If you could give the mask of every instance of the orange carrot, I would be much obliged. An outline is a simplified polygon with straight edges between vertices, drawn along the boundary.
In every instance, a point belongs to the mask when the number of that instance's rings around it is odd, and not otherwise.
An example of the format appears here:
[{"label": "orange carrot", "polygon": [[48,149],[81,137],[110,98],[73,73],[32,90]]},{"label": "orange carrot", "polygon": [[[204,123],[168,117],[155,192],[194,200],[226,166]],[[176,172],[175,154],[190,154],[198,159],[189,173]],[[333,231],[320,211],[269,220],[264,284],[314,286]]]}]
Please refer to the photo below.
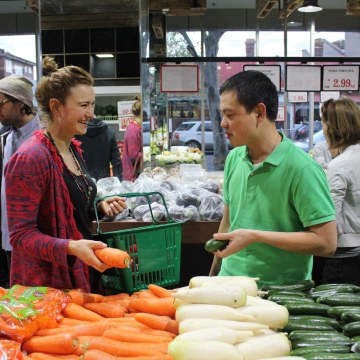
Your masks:
[{"label": "orange carrot", "polygon": [[90,350],[85,353],[82,359],[85,360],[138,360],[172,360],[172,357],[169,355],[158,355],[146,356],[124,357],[123,356],[117,357],[113,356],[106,353],[100,350],[97,350],[93,349],[95,350]]},{"label": "orange carrot", "polygon": [[78,325],[86,323],[90,323],[89,321],[79,320],[78,319],[66,318],[63,317],[59,322],[59,325],[67,326],[71,326]]},{"label": "orange carrot", "polygon": [[151,328],[170,332],[176,335],[179,333],[179,328],[178,323],[177,321],[165,316],[160,316],[148,313],[139,313],[135,314],[135,319],[139,322]]},{"label": "orange carrot", "polygon": [[37,352],[41,352],[55,354],[71,354],[75,352],[78,346],[79,341],[78,337],[74,336],[71,334],[55,334],[57,335],[41,336],[34,336],[22,344],[22,349],[28,353]]},{"label": "orange carrot", "polygon": [[71,354],[67,355],[50,354],[38,352],[34,352],[30,354],[29,353],[29,358],[39,360],[56,360],[60,359],[69,360],[80,360],[80,356]]},{"label": "orange carrot", "polygon": [[127,252],[118,249],[112,248],[106,247],[108,248],[97,249],[94,251],[99,260],[108,265],[113,267],[120,268],[125,268],[129,266],[131,261],[130,256]]},{"label": "orange carrot", "polygon": [[133,343],[127,342],[123,342],[107,338],[101,337],[93,337],[82,344],[82,349],[86,354],[86,351],[94,349],[100,350],[114,356],[125,356],[129,357],[134,356],[142,356],[151,355],[166,354],[167,352],[168,343],[136,343],[135,347]]},{"label": "orange carrot", "polygon": [[130,301],[129,307],[134,309],[139,312],[146,312],[151,314],[160,315],[164,315],[174,317],[176,309],[173,303],[175,299],[171,298],[159,298],[157,299],[134,299]]},{"label": "orange carrot", "polygon": [[170,332],[166,331],[153,329],[148,327],[140,328],[134,327],[130,325],[124,324],[122,324],[115,327],[118,330],[131,333],[134,334],[148,334],[158,336],[169,337],[174,338],[177,336],[176,335]]},{"label": "orange carrot", "polygon": [[126,293],[118,293],[120,294],[111,295],[107,295],[103,296],[102,302],[112,301],[123,300],[128,300],[130,299],[130,295]]},{"label": "orange carrot", "polygon": [[87,309],[86,309],[80,305],[74,303],[70,303],[66,305],[66,306],[62,311],[62,313],[64,317],[68,317],[74,319],[89,321],[99,321],[104,319],[105,318],[96,313]]},{"label": "orange carrot", "polygon": [[96,336],[101,336],[104,331],[112,327],[116,327],[118,325],[115,323],[108,323],[105,321],[100,321],[98,322],[93,322],[75,325],[71,327],[64,327],[49,329],[43,329],[36,332],[36,335],[41,336],[47,336],[51,335],[68,333],[77,336],[83,336],[87,335]]},{"label": "orange carrot", "polygon": [[125,307],[104,303],[86,303],[82,306],[87,309],[107,318],[118,318],[123,317],[127,310]]},{"label": "orange carrot", "polygon": [[137,293],[137,298],[146,298],[155,299],[159,298],[158,296],[154,295],[151,291],[147,290],[142,290]]},{"label": "orange carrot", "polygon": [[85,303],[93,303],[101,302],[103,298],[103,296],[99,294],[87,293],[79,289],[72,289],[74,290],[70,290],[67,294],[71,299],[72,302],[78,304],[78,305],[82,305]]},{"label": "orange carrot", "polygon": [[149,284],[148,287],[149,291],[155,295],[156,296],[160,298],[164,298],[171,297],[171,291],[160,286],[155,284]]},{"label": "orange carrot", "polygon": [[139,333],[137,334],[129,332],[123,331],[123,329],[117,329],[111,328],[113,329],[108,329],[103,332],[102,336],[106,338],[110,338],[116,340],[124,342],[143,343],[158,343],[169,342],[173,340],[171,337],[158,336],[147,334],[143,334]]}]

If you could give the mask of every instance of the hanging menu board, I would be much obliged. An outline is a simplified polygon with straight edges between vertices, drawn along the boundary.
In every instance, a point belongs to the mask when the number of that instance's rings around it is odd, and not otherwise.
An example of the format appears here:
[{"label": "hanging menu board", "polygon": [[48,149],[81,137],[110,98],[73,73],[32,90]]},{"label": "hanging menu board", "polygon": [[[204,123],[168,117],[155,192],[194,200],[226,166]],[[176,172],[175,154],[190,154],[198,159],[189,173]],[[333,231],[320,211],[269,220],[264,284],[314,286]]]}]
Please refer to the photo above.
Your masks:
[{"label": "hanging menu board", "polygon": [[321,66],[311,65],[286,65],[286,91],[321,91]]},{"label": "hanging menu board", "polygon": [[322,89],[326,91],[336,90],[343,91],[359,91],[359,65],[323,65],[323,76]]},{"label": "hanging menu board", "polygon": [[199,92],[198,69],[198,65],[162,65],[160,71],[160,92]]},{"label": "hanging menu board", "polygon": [[244,65],[243,68],[244,71],[249,70],[254,70],[259,71],[263,73],[270,78],[270,79],[274,84],[276,87],[277,91],[281,91],[281,84],[280,86],[281,77],[280,72],[281,68],[280,65]]}]

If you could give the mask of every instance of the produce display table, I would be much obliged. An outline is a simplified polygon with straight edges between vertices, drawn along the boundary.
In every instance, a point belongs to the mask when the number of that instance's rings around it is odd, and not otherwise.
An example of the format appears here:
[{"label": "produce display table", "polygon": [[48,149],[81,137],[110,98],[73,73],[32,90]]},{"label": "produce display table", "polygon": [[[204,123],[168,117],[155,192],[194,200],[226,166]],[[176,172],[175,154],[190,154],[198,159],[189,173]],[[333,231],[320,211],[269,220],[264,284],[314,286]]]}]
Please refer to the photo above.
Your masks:
[{"label": "produce display table", "polygon": [[[182,225],[182,238],[181,261],[181,276],[179,286],[184,286],[188,285],[190,278],[197,275],[208,275],[211,265],[213,259],[213,255],[204,250],[204,243],[211,238],[213,234],[217,232],[220,224],[220,221],[201,221],[199,222],[187,222]],[[100,222],[100,228],[103,233],[150,225],[150,222],[122,221],[118,222]],[[93,233],[96,234],[96,221],[93,224]]]}]

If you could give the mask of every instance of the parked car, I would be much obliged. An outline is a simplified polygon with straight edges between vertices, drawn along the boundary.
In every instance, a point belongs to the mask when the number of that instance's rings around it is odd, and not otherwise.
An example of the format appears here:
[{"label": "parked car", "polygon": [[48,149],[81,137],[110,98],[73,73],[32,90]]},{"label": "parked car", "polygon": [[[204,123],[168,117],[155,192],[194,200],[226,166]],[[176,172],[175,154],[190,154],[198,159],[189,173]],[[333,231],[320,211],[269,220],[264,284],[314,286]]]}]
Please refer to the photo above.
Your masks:
[{"label": "parked car", "polygon": [[[300,141],[295,141],[294,144],[306,152],[309,152],[309,138],[307,138]],[[313,145],[315,145],[320,142],[325,140],[325,137],[323,133],[323,130],[321,130],[319,131],[313,135]]]},{"label": "parked car", "polygon": [[[202,149],[202,128],[201,121],[197,120],[192,121],[186,121],[182,123],[179,127],[175,129],[172,135],[172,146],[188,146],[192,148]],[[204,120],[204,131],[205,147],[205,151],[213,151],[213,141],[214,143],[213,135],[212,124],[210,120]],[[228,146],[230,147],[229,141]]]},{"label": "parked car", "polygon": [[148,120],[147,122],[143,122],[142,126],[143,136],[143,146],[149,146],[150,144],[150,123]]},{"label": "parked car", "polygon": [[[295,136],[294,136],[296,140],[304,139],[308,137],[309,135],[309,123],[304,123],[303,125],[298,128],[295,132]],[[322,122],[320,121],[314,121],[314,134],[318,132],[322,129]]]}]

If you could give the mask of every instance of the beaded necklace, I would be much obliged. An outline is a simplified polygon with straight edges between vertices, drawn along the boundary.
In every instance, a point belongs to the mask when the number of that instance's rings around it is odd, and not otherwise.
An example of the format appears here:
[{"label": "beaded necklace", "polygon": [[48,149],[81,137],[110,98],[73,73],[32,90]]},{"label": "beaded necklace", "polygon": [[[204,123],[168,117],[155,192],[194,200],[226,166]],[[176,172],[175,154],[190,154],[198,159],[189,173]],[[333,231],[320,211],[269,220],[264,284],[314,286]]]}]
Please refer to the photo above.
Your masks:
[{"label": "beaded necklace", "polygon": [[93,188],[89,183],[86,175],[83,171],[77,158],[76,158],[75,154],[71,145],[70,144],[69,151],[70,155],[71,155],[77,169],[80,175],[84,182],[85,185],[85,189],[78,180],[76,176],[68,167],[64,161],[64,160],[58,149],[52,136],[50,132],[48,131],[47,131],[46,135],[55,148],[57,153],[59,156],[65,168],[70,175],[80,191],[82,192],[85,198],[86,202],[86,208],[89,204],[89,201]]}]

